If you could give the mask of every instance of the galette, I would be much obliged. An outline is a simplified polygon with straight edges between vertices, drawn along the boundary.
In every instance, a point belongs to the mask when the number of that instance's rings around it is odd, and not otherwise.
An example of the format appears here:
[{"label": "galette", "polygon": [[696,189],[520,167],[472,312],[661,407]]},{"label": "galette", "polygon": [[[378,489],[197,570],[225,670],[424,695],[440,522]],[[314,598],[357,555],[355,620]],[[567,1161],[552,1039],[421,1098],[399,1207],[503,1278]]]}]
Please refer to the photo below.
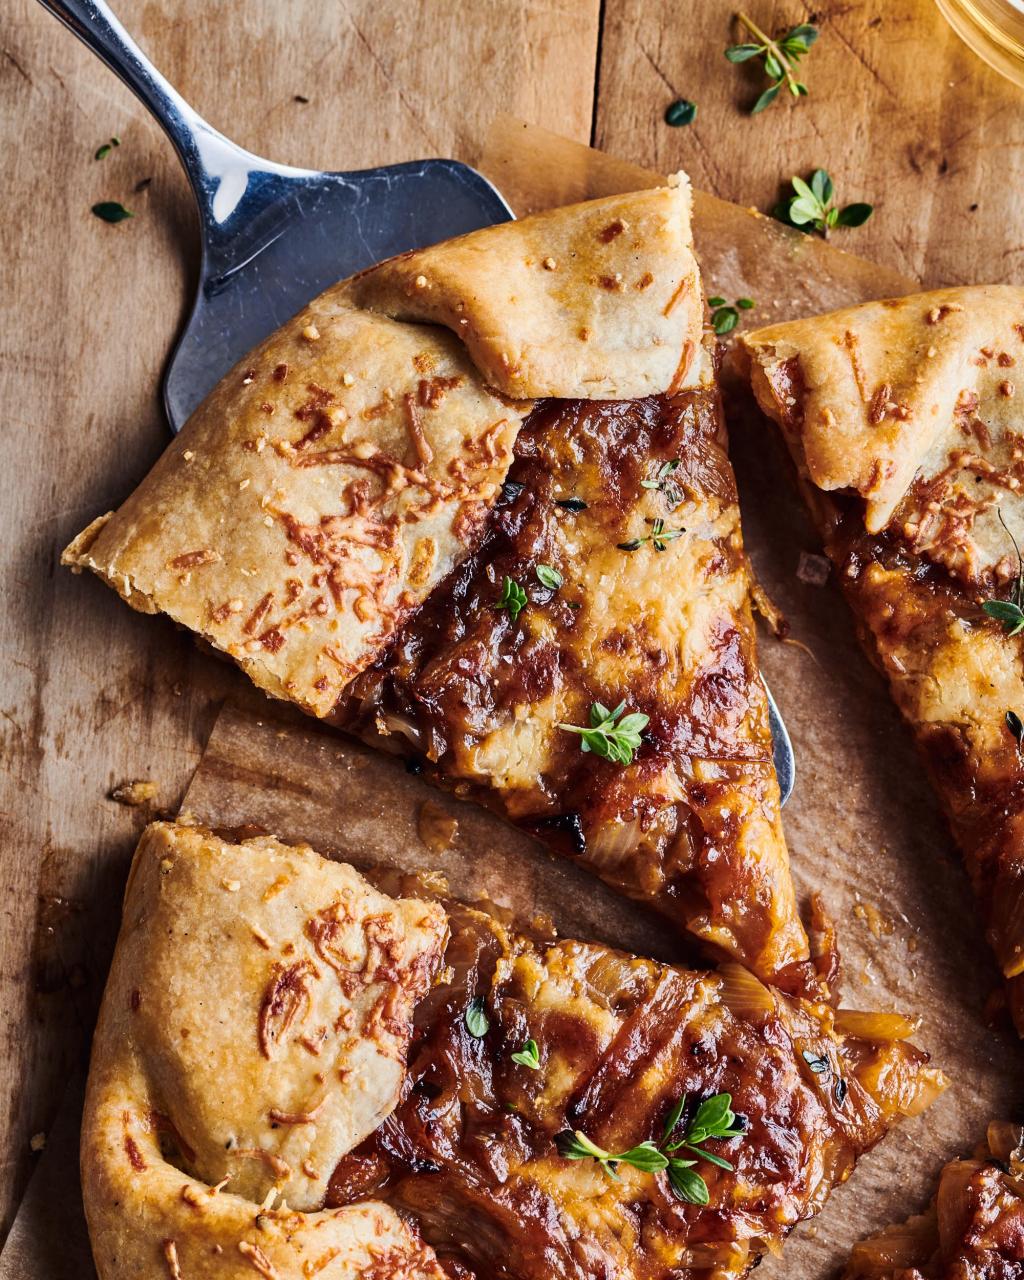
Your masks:
[{"label": "galette", "polygon": [[227,375],[123,507],[94,521],[66,550],[64,563],[96,572],[138,610],[166,613],[236,660],[261,688],[400,754],[441,784],[490,805],[558,852],[581,862],[621,892],[656,908],[708,946],[792,992],[822,992],[833,960],[811,954],[790,878],[765,692],[758,670],[747,570],[698,268],[691,247],[689,185],[680,176],[671,185],[545,213],[397,258],[330,289]]},{"label": "galette", "polygon": [[265,836],[234,841],[201,827],[157,822],[145,831],[131,868],[119,937],[93,1047],[81,1147],[85,1208],[100,1280],[166,1276],[174,1280],[580,1280],[740,1276],[821,1205],[894,1120],[921,1111],[945,1083],[906,1038],[914,1025],[898,1015],[847,1012],[772,990],[734,962],[715,972],[685,971],[584,942],[559,939],[539,922],[524,928],[492,905],[456,903],[439,884],[382,872],[377,886],[348,866]]}]

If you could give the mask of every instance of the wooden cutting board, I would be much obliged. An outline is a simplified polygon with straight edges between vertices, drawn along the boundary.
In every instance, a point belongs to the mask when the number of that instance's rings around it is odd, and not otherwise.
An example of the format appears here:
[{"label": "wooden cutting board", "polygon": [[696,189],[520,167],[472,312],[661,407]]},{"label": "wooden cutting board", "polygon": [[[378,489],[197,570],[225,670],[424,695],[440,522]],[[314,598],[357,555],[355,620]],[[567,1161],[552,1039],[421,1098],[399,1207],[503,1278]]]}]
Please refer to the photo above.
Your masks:
[{"label": "wooden cutting board", "polygon": [[[784,816],[800,896],[820,890],[841,926],[846,1005],[920,1013],[923,1022],[916,1039],[954,1080],[951,1088],[925,1116],[905,1124],[869,1155],[816,1221],[796,1232],[782,1261],[768,1260],[760,1275],[820,1280],[842,1261],[851,1243],[871,1229],[924,1206],[942,1161],[973,1146],[991,1117],[1022,1113],[1024,1052],[1014,1035],[987,1025],[982,1012],[997,977],[970,903],[968,885],[905,731],[854,638],[852,620],[834,585],[815,586],[798,576],[802,555],[818,550],[779,441],[738,389],[730,384],[728,410],[748,550],[758,578],[792,625],[790,644],[761,636],[761,663],[794,738],[798,784]],[[485,895],[522,912],[551,914],[562,931],[671,959],[685,959],[686,947],[666,927],[480,808],[437,793],[397,764],[252,693],[221,712],[182,808],[213,825],[255,824],[353,862],[439,868],[463,896]],[[756,300],[746,324],[764,323],[914,290],[914,282],[731,204],[697,193],[694,226],[709,293]],[[519,213],[662,181],[655,175],[512,120],[500,119],[491,132],[480,163]],[[77,1103],[72,1099],[41,1163],[0,1262],[0,1280],[53,1280],[52,1206],[71,1201]],[[62,1209],[61,1263],[70,1277],[92,1274],[80,1216]],[[420,834],[424,805],[441,808],[458,822],[454,842],[441,852],[428,848]],[[236,687],[225,667],[225,688]]]}]

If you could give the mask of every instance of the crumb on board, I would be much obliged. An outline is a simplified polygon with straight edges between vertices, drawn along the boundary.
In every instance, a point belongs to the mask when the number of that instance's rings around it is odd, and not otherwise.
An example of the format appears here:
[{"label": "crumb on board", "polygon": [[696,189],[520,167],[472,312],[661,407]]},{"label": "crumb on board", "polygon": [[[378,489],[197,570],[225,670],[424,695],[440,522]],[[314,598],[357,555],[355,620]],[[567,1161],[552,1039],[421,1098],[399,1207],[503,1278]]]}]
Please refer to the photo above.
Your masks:
[{"label": "crumb on board", "polygon": [[109,799],[126,806],[137,807],[150,802],[157,796],[158,784],[150,779],[138,779],[124,782],[114,787],[109,794]]},{"label": "crumb on board", "polygon": [[40,1152],[46,1147],[46,1136],[44,1132],[37,1132],[31,1136],[29,1145],[32,1152]]},{"label": "crumb on board", "polygon": [[418,834],[423,844],[433,853],[438,854],[449,848],[453,842],[458,828],[458,821],[432,800],[426,800],[420,807],[418,818]]}]

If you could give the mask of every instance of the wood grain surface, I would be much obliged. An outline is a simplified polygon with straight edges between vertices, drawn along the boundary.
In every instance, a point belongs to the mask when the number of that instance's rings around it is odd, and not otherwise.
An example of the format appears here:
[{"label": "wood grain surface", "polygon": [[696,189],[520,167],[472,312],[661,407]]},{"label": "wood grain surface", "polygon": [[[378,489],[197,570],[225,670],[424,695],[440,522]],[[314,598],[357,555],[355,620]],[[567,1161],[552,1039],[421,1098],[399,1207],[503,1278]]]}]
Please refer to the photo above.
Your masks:
[{"label": "wood grain surface", "polygon": [[[57,569],[58,550],[91,516],[121,499],[162,449],[167,434],[159,403],[159,376],[194,283],[196,244],[186,184],[166,141],[125,88],[32,0],[7,0],[0,36],[0,103],[5,209],[0,225],[0,491],[5,522],[0,650],[0,787],[0,1239],[32,1168],[31,1135],[48,1130],[69,1072],[83,1057],[108,960],[127,860],[144,820],[179,803],[223,696],[251,699],[242,679],[163,621],[135,615],[95,584]],[[812,97],[794,107],[783,101],[752,122],[743,111],[758,92],[750,71],[724,62],[733,9],[718,0],[468,0],[216,0],[117,0],[118,13],[161,69],[211,122],[255,152],[303,165],[345,169],[440,153],[475,160],[492,116],[501,110],[660,171],[686,166],[697,184],[721,197],[768,208],[783,176],[825,165],[845,198],[876,202],[876,218],[840,243],[929,283],[1022,279],[1024,132],[1021,98],[949,35],[929,0],[806,5],[750,0],[761,25],[782,26],[817,14],[823,36],[806,66]],[[143,776],[158,781],[157,800],[144,810],[121,807],[106,798],[114,784]],[[698,121],[690,129],[668,130],[661,112],[677,94],[699,102]],[[108,227],[88,211],[100,199],[120,199],[137,213],[132,221]],[[114,133],[122,144],[99,162],[94,150]]]}]

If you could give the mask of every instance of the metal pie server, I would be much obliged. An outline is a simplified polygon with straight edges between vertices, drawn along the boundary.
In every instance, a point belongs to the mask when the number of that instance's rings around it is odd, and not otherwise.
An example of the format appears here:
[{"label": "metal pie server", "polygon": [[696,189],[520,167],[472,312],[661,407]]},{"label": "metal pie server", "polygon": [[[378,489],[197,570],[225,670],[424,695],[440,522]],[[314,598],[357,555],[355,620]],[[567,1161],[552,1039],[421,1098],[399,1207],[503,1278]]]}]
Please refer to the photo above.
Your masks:
[{"label": "metal pie server", "polygon": [[[202,246],[199,284],[193,309],[164,374],[164,403],[171,426],[175,432],[227,371],[260,341],[333,283],[393,255],[510,219],[514,214],[494,187],[471,167],[453,160],[431,159],[366,170],[332,173],[294,168],[262,159],[234,144],[204,121],[150,63],[103,0],[39,0],[132,89],[168,135],[185,170],[197,202]],[[775,763],[784,804],[794,783],[794,758],[788,733],[769,691]]]}]

